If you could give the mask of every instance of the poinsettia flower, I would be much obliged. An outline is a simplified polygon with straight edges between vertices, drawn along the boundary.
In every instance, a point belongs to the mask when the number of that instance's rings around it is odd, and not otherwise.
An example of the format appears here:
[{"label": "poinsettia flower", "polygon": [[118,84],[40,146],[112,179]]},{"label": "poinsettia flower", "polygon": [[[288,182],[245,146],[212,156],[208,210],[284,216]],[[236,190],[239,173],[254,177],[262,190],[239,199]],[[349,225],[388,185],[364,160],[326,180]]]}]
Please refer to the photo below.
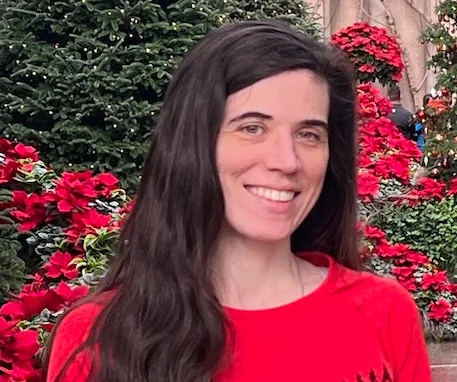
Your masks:
[{"label": "poinsettia flower", "polygon": [[374,163],[371,158],[367,155],[359,155],[358,158],[358,167],[361,168],[368,168],[374,165]]},{"label": "poinsettia flower", "polygon": [[427,289],[433,288],[437,290],[437,291],[441,291],[443,286],[448,283],[446,272],[444,271],[438,271],[431,274],[428,273],[424,274],[422,281],[422,286],[424,290],[429,290]]},{"label": "poinsettia flower", "polygon": [[425,255],[421,253],[411,250],[406,253],[406,260],[414,264],[422,265],[427,264],[430,262],[428,257]]},{"label": "poinsettia flower", "polygon": [[81,298],[86,296],[89,292],[89,287],[84,285],[83,286],[71,287],[63,281],[61,281],[56,289],[55,288],[55,293],[60,297],[62,302],[65,306],[69,306]]},{"label": "poinsettia flower", "polygon": [[[21,381],[34,382],[42,382],[41,375],[42,375],[41,371],[38,367],[38,364],[34,358],[25,361],[17,360],[8,368],[0,366],[0,372],[4,372],[4,375],[0,374],[0,382],[17,382]],[[2,379],[3,375],[6,378]]]},{"label": "poinsettia flower", "polygon": [[[15,327],[7,332],[3,332],[0,336],[0,377],[6,376],[6,381],[31,381],[40,374],[34,357],[40,348],[38,340],[38,333],[33,330],[23,330]],[[0,330],[5,322],[4,318],[0,317]]]},{"label": "poinsettia flower", "polygon": [[370,239],[377,239],[381,240],[386,238],[386,234],[380,229],[376,227],[368,225],[367,224],[364,228],[364,232],[363,230],[365,237],[366,237]]},{"label": "poinsettia flower", "polygon": [[367,64],[364,64],[360,66],[359,69],[360,72],[372,73],[376,72],[376,66]]},{"label": "poinsettia flower", "polygon": [[46,203],[40,195],[36,194],[32,194],[28,195],[25,191],[18,190],[13,192],[13,201],[14,205],[17,209],[10,214],[20,223],[19,230],[21,231],[25,231],[33,229],[44,223],[48,218],[47,214]]},{"label": "poinsettia flower", "polygon": [[106,215],[101,213],[94,209],[89,209],[82,213],[77,213],[73,214],[72,219],[72,223],[69,227],[64,230],[67,235],[69,240],[73,242],[77,241],[81,237],[90,234],[96,233],[96,230],[103,228],[110,228],[110,223],[112,219],[111,215]]},{"label": "poinsettia flower", "polygon": [[358,110],[359,118],[365,119],[370,118],[378,118],[390,114],[392,110],[392,105],[390,101],[386,97],[382,97],[378,89],[370,84],[360,84],[357,88],[358,98],[357,96],[358,104]]},{"label": "poinsettia flower", "polygon": [[17,172],[20,166],[20,164],[13,160],[7,158],[5,163],[1,164],[0,165],[0,185],[3,184],[9,183],[13,179]]},{"label": "poinsettia flower", "polygon": [[430,304],[428,314],[430,318],[438,322],[444,322],[446,321],[452,316],[453,312],[453,308],[451,303],[445,299],[444,298],[440,298],[437,302],[434,302]]},{"label": "poinsettia flower", "polygon": [[414,273],[417,271],[418,267],[417,265],[414,265],[410,266],[397,266],[392,269],[392,273],[396,276],[399,281],[404,280],[411,280]]},{"label": "poinsettia flower", "polygon": [[25,159],[30,159],[33,161],[38,161],[38,158],[39,159],[37,150],[35,148],[31,146],[27,146],[21,143],[19,143],[15,146],[14,151],[18,158]]},{"label": "poinsettia flower", "polygon": [[379,179],[373,175],[367,172],[362,172],[358,174],[358,194],[359,198],[365,201],[368,201],[375,197],[379,189]]},{"label": "poinsettia flower", "polygon": [[86,171],[84,172],[76,172],[74,173],[64,172],[60,180],[56,184],[55,193],[58,210],[63,213],[67,213],[75,211],[83,211],[93,199],[97,197],[97,193],[95,190],[95,183],[93,179],[91,171]]},{"label": "poinsettia flower", "polygon": [[75,259],[71,254],[59,250],[53,254],[50,258],[48,263],[44,265],[43,269],[44,267],[46,277],[56,279],[62,277],[72,280],[71,279],[78,277],[79,273],[76,268],[76,264],[69,264]]},{"label": "poinsettia flower", "polygon": [[7,321],[4,317],[0,316],[0,339],[5,338],[15,329],[18,322],[17,320],[11,320]]},{"label": "poinsettia flower", "polygon": [[38,351],[40,347],[38,340],[38,332],[31,330],[20,330],[15,333],[11,342],[8,347],[12,354],[13,359],[9,362],[13,361],[14,364],[14,358],[25,360],[28,360],[34,356]]},{"label": "poinsettia flower", "polygon": [[428,200],[433,198],[440,200],[444,196],[444,192],[446,185],[442,182],[438,181],[438,180],[426,177],[424,177],[419,180],[419,183],[417,187],[411,191],[408,195],[416,197],[420,200]]},{"label": "poinsettia flower", "polygon": [[52,311],[58,311],[62,303],[60,296],[59,297],[54,290],[49,289],[33,293],[21,293],[13,300],[0,307],[0,314],[11,317],[13,319],[17,319],[21,320],[25,319],[29,319],[41,313],[46,308]]},{"label": "poinsettia flower", "polygon": [[94,184],[94,189],[99,197],[109,197],[112,191],[116,189],[119,182],[119,179],[111,173],[101,173],[93,178]]},{"label": "poinsettia flower", "polygon": [[410,249],[409,245],[405,244],[391,244],[385,241],[381,241],[379,245],[376,246],[376,251],[379,257],[384,258],[399,258],[403,257],[405,253],[407,253]]}]

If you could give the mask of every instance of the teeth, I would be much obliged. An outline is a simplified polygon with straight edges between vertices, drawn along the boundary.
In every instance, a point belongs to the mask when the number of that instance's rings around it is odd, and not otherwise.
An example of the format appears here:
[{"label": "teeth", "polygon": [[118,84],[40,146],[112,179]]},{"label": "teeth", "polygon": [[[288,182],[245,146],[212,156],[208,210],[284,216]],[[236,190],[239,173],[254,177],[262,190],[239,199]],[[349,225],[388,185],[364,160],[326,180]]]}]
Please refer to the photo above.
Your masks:
[{"label": "teeth", "polygon": [[260,187],[247,187],[248,190],[252,193],[258,196],[259,196],[275,201],[289,201],[293,199],[295,194],[294,192],[290,191],[282,191],[271,189]]}]

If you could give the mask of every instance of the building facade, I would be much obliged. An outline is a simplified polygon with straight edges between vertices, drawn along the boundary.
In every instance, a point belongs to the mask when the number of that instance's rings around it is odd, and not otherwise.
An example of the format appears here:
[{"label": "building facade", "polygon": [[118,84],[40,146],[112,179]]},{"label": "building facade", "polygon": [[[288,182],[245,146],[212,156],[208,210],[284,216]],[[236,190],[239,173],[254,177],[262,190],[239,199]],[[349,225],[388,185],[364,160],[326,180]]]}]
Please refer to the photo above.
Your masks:
[{"label": "building facade", "polygon": [[433,71],[427,69],[426,63],[434,51],[434,47],[429,44],[420,44],[420,35],[429,25],[437,21],[434,11],[440,0],[303,0],[311,5],[320,16],[326,37],[337,31],[358,21],[364,21],[380,27],[387,27],[393,35],[397,37],[403,52],[403,57],[406,67],[404,75],[400,85],[404,106],[411,110],[422,105],[422,98],[435,84],[435,77]]}]

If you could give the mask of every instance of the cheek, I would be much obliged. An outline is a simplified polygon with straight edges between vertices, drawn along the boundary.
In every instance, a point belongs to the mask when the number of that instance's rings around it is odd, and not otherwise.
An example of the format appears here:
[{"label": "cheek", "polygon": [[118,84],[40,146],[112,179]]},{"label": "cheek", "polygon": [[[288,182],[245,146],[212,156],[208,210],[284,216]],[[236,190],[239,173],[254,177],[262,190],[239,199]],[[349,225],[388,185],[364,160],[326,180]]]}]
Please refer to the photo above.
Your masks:
[{"label": "cheek", "polygon": [[327,172],[327,168],[329,163],[329,152],[328,148],[322,150],[318,152],[307,151],[305,155],[303,155],[301,160],[303,168],[306,178],[311,179],[318,183],[324,182],[325,176]]},{"label": "cheek", "polygon": [[255,152],[252,150],[244,150],[234,145],[233,147],[221,146],[217,152],[217,166],[221,182],[226,181],[228,177],[233,181],[238,176],[246,172],[258,161]]}]

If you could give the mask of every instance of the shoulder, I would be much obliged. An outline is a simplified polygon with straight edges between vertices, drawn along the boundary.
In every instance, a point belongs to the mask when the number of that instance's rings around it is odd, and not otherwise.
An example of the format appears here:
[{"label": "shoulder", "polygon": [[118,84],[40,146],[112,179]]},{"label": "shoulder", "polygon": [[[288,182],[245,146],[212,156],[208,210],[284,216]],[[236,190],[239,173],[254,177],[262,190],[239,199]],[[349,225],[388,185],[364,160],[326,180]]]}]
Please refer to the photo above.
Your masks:
[{"label": "shoulder", "polygon": [[390,332],[395,332],[397,328],[407,329],[412,326],[416,326],[421,325],[419,310],[413,297],[396,279],[376,275],[367,271],[355,271],[339,265],[340,273],[340,277],[337,284],[337,293],[339,289],[345,296],[347,300],[351,302],[358,311],[377,326]]},{"label": "shoulder", "polygon": [[328,268],[328,273],[327,278],[322,286],[326,289],[329,294],[345,303],[351,304],[359,311],[368,316],[374,316],[379,323],[381,317],[388,319],[392,315],[402,315],[416,319],[418,314],[418,310],[415,302],[412,296],[396,279],[380,276],[364,270],[354,270],[344,266],[326,254],[313,252],[298,254],[315,265]]},{"label": "shoulder", "polygon": [[418,381],[431,382],[429,364],[422,321],[419,310],[412,295],[394,279],[379,276],[366,272],[358,272],[347,270],[353,282],[347,285],[353,288],[349,298],[356,306],[359,314],[367,320],[371,327],[375,329],[386,356],[393,369],[398,380]]},{"label": "shoulder", "polygon": [[[54,337],[49,350],[49,363],[47,373],[47,380],[54,382],[68,360],[70,365],[63,381],[71,380],[76,381],[85,381],[82,376],[87,376],[90,370],[91,363],[88,359],[87,351],[83,353],[80,348],[87,339],[93,326],[103,309],[106,303],[99,299],[93,299],[76,306],[65,313],[59,321],[54,329]],[[80,380],[75,377],[75,372],[82,377]]]},{"label": "shoulder", "polygon": [[377,275],[366,270],[358,271],[347,268],[339,264],[341,278],[340,283],[348,289],[348,292],[353,294],[355,299],[361,304],[368,304],[371,306],[375,305],[378,301],[382,302],[383,310],[389,307],[398,309],[411,308],[417,309],[413,297],[396,279],[385,276]]},{"label": "shoulder", "polygon": [[82,302],[69,309],[63,316],[58,323],[56,327],[56,339],[61,338],[76,337],[81,341],[85,334],[89,332],[98,317],[111,298],[111,293],[107,292],[102,293],[102,294],[89,297]]}]

